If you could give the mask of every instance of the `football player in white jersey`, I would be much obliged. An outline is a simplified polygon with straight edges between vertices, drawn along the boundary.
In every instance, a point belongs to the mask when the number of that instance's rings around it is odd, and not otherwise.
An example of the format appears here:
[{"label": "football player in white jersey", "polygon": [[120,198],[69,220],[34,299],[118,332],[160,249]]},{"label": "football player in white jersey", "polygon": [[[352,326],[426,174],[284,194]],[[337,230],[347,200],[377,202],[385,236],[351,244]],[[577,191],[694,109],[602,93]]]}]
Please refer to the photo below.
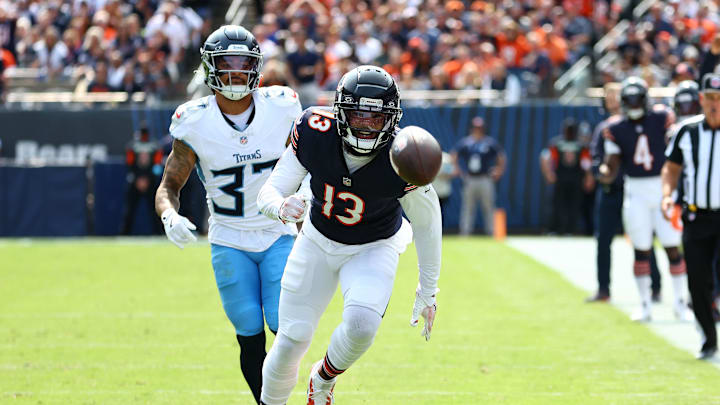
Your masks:
[{"label": "football player in white jersey", "polygon": [[163,223],[168,238],[180,248],[197,238],[190,232],[197,228],[186,218],[178,214],[180,191],[195,167],[205,187],[210,214],[208,239],[211,244],[212,266],[225,313],[234,326],[241,351],[240,358],[242,372],[257,402],[261,392],[262,366],[266,354],[264,324],[274,333],[278,331],[278,306],[281,276],[297,232],[294,226],[274,221],[261,214],[256,202],[256,196],[289,142],[289,134],[294,120],[302,112],[296,93],[289,88],[277,86],[259,88],[263,58],[256,38],[243,27],[230,25],[219,28],[208,37],[201,49],[202,66],[206,83],[215,94],[180,105],[173,115],[170,132],[174,139],[163,177],[156,194],[155,208]]}]

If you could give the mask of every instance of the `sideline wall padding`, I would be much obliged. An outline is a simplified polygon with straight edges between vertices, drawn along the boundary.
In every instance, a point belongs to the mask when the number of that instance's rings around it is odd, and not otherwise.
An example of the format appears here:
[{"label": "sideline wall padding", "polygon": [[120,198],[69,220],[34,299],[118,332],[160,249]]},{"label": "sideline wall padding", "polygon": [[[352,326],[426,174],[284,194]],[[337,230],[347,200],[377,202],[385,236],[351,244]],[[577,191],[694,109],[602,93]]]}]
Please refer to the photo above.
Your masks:
[{"label": "sideline wall padding", "polygon": [[87,224],[86,199],[87,192],[86,181],[86,167],[44,167],[34,168],[0,167],[0,236],[81,236],[86,235]]}]

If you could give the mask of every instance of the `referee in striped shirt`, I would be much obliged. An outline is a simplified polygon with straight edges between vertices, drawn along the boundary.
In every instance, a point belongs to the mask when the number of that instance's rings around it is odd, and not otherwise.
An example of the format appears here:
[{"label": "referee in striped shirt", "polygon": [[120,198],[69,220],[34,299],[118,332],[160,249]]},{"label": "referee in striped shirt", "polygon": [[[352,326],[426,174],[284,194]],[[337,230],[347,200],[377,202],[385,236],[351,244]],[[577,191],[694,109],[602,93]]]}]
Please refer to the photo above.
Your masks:
[{"label": "referee in striped shirt", "polygon": [[708,359],[717,353],[717,334],[712,312],[713,262],[720,249],[720,74],[709,73],[702,78],[700,97],[703,114],[687,119],[680,124],[666,151],[667,159],[662,169],[662,187],[663,191],[662,210],[664,215],[668,215],[674,203],[672,195],[677,186],[680,175],[684,171],[683,243],[687,268],[688,282],[695,316],[705,337],[697,359]]}]

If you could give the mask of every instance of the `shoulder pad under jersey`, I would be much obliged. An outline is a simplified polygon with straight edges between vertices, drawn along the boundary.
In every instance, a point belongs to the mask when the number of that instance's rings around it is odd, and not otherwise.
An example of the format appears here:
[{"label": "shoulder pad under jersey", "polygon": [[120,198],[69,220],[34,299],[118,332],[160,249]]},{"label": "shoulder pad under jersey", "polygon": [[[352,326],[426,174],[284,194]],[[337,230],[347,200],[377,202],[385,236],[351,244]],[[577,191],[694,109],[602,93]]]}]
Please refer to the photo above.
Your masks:
[{"label": "shoulder pad under jersey", "polygon": [[258,89],[259,95],[266,99],[271,103],[280,106],[290,107],[297,104],[299,107],[299,101],[297,93],[289,87],[283,86],[271,86],[267,87],[262,87]]},{"label": "shoulder pad under jersey", "polygon": [[335,119],[335,115],[330,107],[309,107],[296,117],[291,135],[291,143],[293,147],[293,151],[297,154],[298,151],[304,143],[301,139],[309,137],[312,138],[319,135],[323,135],[329,132],[333,127],[333,122]]},{"label": "shoulder pad under jersey", "polygon": [[185,135],[185,130],[189,123],[194,122],[202,116],[201,111],[205,111],[209,105],[209,96],[198,99],[191,100],[177,107],[172,116],[170,128],[169,129],[172,136],[179,139]]}]

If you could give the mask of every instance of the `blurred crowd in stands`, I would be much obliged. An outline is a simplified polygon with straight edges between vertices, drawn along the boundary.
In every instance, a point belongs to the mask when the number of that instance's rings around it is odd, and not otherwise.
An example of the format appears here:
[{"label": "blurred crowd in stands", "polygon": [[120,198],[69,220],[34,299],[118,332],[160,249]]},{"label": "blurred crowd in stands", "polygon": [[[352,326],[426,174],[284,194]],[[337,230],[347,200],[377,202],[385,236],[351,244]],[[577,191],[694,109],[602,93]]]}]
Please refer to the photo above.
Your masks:
[{"label": "blurred crowd in stands", "polygon": [[13,80],[13,74],[24,70],[23,76],[45,83],[50,87],[70,87],[80,91],[95,92],[120,91],[134,92],[143,91],[151,98],[162,99],[166,97],[182,73],[191,69],[186,62],[185,53],[198,49],[204,36],[210,29],[209,9],[203,1],[198,1],[198,6],[188,7],[193,2],[146,0],[0,0],[0,46],[2,54],[0,70],[5,70],[5,82]]},{"label": "blurred crowd in stands", "polygon": [[462,89],[484,89],[507,90],[506,101],[515,102],[524,97],[554,97],[553,81],[582,57],[592,53],[592,46],[623,19],[630,20],[630,29],[610,42],[607,51],[618,57],[606,58],[595,85],[601,85],[606,81],[618,81],[630,74],[641,75],[653,86],[664,86],[694,73],[711,43],[720,21],[719,1],[675,0],[657,2],[639,19],[633,17],[633,9],[641,2],[610,0],[478,0],[474,1],[402,0],[335,1],[331,0],[270,0],[265,3],[261,22],[254,28],[268,61],[265,71],[266,79],[289,83],[302,91],[333,90],[342,73],[357,64],[374,64],[382,66],[396,77],[402,89],[441,90]]},{"label": "blurred crowd in stands", "polygon": [[702,69],[700,65],[709,58],[705,57],[710,49],[715,54],[720,53],[720,37],[716,36],[720,22],[720,1],[689,1],[672,0],[655,2],[645,16],[631,21],[625,37],[612,45],[612,49],[617,52],[617,57],[609,63],[596,66],[603,75],[603,82],[619,81],[630,75],[641,76],[651,87],[672,86],[684,80],[698,80],[697,72]]},{"label": "blurred crowd in stands", "polygon": [[253,31],[260,37],[261,48],[271,62],[266,65],[265,74],[273,78],[282,75],[302,93],[303,88],[315,86],[319,89],[333,90],[343,72],[358,64],[373,64],[382,66],[397,78],[402,89],[438,90],[471,89],[508,90],[512,95],[509,101],[518,101],[524,91],[534,96],[552,96],[552,80],[588,51],[592,39],[612,26],[613,21],[592,22],[593,13],[601,13],[603,8],[590,0],[460,1],[441,1],[393,0],[389,1],[272,0],[265,2],[263,18]]},{"label": "blurred crowd in stands", "polygon": [[[594,86],[620,80],[629,75],[640,75],[652,86],[665,86],[694,76],[711,46],[720,54],[720,37],[713,43],[720,21],[720,0],[659,0],[640,17],[632,15],[641,1],[637,0],[269,0],[243,3],[255,9],[255,23],[248,25],[259,39],[265,57],[264,84],[288,84],[296,88],[305,103],[315,102],[319,91],[333,90],[342,74],[358,64],[381,65],[395,76],[402,89],[433,90],[479,89],[504,90],[505,101],[513,103],[527,97],[557,97],[552,83],[583,56],[593,56]],[[90,91],[144,91],[163,100],[181,75],[191,73],[198,61],[195,54],[204,36],[211,30],[213,8],[227,9],[230,2],[163,0],[0,0],[0,67],[39,68],[40,80],[57,80],[85,86]],[[630,27],[611,40],[604,53],[593,55],[593,46],[622,20],[627,20]],[[184,58],[189,49],[193,58]]]}]

